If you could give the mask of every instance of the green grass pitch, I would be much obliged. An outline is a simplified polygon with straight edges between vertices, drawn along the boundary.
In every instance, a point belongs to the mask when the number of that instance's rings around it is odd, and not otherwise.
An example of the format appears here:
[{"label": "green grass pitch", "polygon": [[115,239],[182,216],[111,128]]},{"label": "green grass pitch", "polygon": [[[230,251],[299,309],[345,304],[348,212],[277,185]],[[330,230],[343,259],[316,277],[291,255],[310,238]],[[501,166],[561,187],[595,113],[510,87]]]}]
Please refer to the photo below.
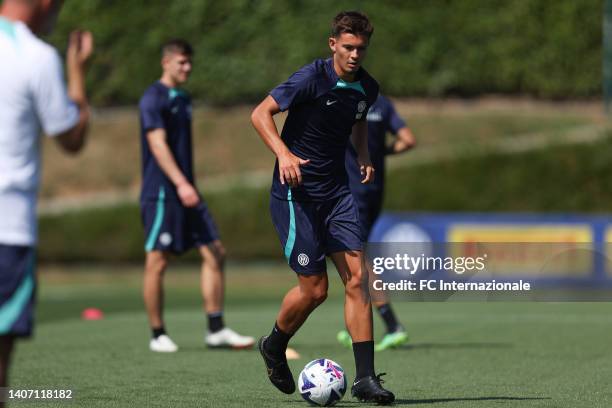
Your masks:
[{"label": "green grass pitch", "polygon": [[[140,295],[138,267],[107,274],[103,267],[91,272],[88,268],[66,275],[42,272],[38,309],[38,321],[34,339],[18,343],[10,379],[12,388],[73,388],[75,401],[71,403],[46,403],[42,406],[117,407],[308,407],[298,393],[288,396],[277,391],[268,381],[263,363],[256,351],[223,351],[206,349],[203,342],[205,320],[200,308],[197,286],[197,268],[182,267],[168,273],[166,321],[169,332],[179,345],[179,353],[166,355],[148,351],[148,329]],[[387,373],[385,385],[396,394],[397,406],[424,407],[612,407],[612,303],[417,303],[395,302],[394,306],[412,339],[406,348],[376,353],[376,370]],[[285,265],[229,267],[226,322],[239,331],[257,336],[268,333],[274,321],[283,292],[292,282],[292,275]],[[310,318],[290,344],[302,355],[301,359],[290,363],[295,377],[308,361],[320,357],[327,357],[341,363],[351,380],[355,374],[352,352],[335,343],[336,332],[343,327],[342,298],[339,279],[332,279],[329,298]],[[101,307],[106,314],[102,321],[81,321],[79,314],[82,309],[90,306]],[[363,405],[350,398],[350,389],[337,406],[349,407]],[[375,316],[377,340],[382,332],[380,320]],[[40,403],[16,403],[11,406],[40,406]]]}]

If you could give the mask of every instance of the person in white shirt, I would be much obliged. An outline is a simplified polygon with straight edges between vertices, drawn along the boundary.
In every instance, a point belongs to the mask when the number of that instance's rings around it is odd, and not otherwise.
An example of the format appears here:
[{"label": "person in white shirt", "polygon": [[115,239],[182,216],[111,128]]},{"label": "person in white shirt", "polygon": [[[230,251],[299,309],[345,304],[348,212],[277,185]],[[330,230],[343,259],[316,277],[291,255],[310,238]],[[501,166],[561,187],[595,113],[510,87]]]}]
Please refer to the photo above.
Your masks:
[{"label": "person in white shirt", "polygon": [[66,58],[68,84],[66,88],[60,56],[54,48],[37,37],[48,33],[52,30],[61,6],[61,0],[4,0],[0,8],[0,96],[0,387],[6,386],[8,369],[15,338],[30,336],[32,331],[35,281],[34,264],[37,235],[36,206],[40,175],[40,131],[55,139],[64,150],[74,154],[84,146],[89,118],[89,108],[84,87],[85,65],[93,50],[93,38],[90,32],[77,31],[71,32]]}]

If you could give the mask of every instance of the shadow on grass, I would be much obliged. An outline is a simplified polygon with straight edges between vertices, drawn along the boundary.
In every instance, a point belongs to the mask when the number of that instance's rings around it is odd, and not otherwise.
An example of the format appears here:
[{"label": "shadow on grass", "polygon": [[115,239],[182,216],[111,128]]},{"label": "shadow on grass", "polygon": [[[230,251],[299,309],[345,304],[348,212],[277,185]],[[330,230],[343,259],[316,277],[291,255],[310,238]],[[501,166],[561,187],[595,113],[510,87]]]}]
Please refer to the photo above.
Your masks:
[{"label": "shadow on grass", "polygon": [[[491,396],[487,397],[475,397],[453,398],[442,398],[420,399],[396,399],[393,405],[405,405],[428,404],[471,401],[475,402],[498,401],[520,401],[543,400],[550,400],[550,397],[518,397],[496,396]],[[366,404],[356,401],[340,401],[337,406],[351,405],[360,406],[373,406],[376,404]]]},{"label": "shadow on grass", "polygon": [[438,349],[442,350],[447,349],[468,349],[491,348],[505,349],[514,347],[514,345],[510,343],[496,342],[463,342],[461,343],[415,343],[407,344],[396,348],[393,350],[403,350],[407,351],[412,350],[419,350]]},{"label": "shadow on grass", "polygon": [[[390,351],[429,350],[446,350],[469,349],[508,349],[514,347],[512,343],[478,342],[467,342],[463,343],[421,343],[404,345]],[[228,353],[249,354],[258,351],[255,344],[251,348],[239,349],[235,349],[228,347],[210,348],[203,344],[200,345],[188,344],[180,347],[180,351],[197,354],[205,352],[210,353]],[[322,347],[300,344],[292,346],[302,353],[307,353],[313,350],[318,350]]]},{"label": "shadow on grass", "polygon": [[247,354],[251,352],[258,352],[258,351],[255,345],[248,348],[236,349],[229,347],[216,347],[210,348],[203,344],[201,345],[192,345],[180,346],[180,352],[185,352],[200,353],[204,352],[211,353],[220,353],[239,354],[243,353]]},{"label": "shadow on grass", "polygon": [[451,398],[443,398],[421,399],[396,399],[395,402],[396,405],[430,404],[437,403],[456,402],[467,401],[472,401],[476,402],[481,401],[520,401],[543,400],[550,400],[550,397],[517,397],[495,396],[491,396],[489,397],[479,397]]}]

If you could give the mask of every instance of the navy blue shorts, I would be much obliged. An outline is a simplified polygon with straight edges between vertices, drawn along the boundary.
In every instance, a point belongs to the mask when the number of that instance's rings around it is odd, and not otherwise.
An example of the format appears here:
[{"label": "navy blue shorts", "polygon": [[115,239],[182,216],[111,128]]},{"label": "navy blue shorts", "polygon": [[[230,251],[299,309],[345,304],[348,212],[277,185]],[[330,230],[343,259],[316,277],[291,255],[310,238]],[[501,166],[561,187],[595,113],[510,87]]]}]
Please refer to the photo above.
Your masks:
[{"label": "navy blue shorts", "polygon": [[326,271],[326,255],[337,252],[363,249],[358,211],[351,194],[347,194],[326,202],[301,202],[277,199],[271,196],[270,209],[273,222],[284,250],[285,256],[291,268],[298,274],[319,274]]},{"label": "navy blue shorts", "polygon": [[146,236],[145,247],[146,251],[160,250],[180,254],[192,248],[206,245],[220,238],[214,221],[204,201],[201,201],[197,207],[191,208],[185,207],[179,202],[159,200],[148,202],[141,202],[141,214]]},{"label": "navy blue shorts", "polygon": [[35,271],[35,251],[34,247],[8,245],[0,244],[0,335],[11,335],[19,337],[31,337],[33,325],[36,282]]},{"label": "navy blue shorts", "polygon": [[368,241],[369,236],[374,225],[380,214],[382,208],[383,196],[382,192],[373,191],[368,193],[359,193],[353,194],[359,213],[360,223],[361,221],[364,241]]}]

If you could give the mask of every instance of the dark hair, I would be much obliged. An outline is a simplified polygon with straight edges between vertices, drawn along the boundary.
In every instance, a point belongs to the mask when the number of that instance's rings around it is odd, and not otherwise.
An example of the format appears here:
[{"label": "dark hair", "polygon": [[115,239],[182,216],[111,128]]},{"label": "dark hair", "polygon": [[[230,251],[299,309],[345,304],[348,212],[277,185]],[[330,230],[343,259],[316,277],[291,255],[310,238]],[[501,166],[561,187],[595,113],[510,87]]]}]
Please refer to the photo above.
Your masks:
[{"label": "dark hair", "polygon": [[192,56],[193,54],[193,49],[191,45],[185,40],[179,38],[175,38],[168,41],[163,44],[161,48],[162,56],[165,56],[169,54],[179,54],[183,55]]},{"label": "dark hair", "polygon": [[358,11],[343,11],[336,15],[332,23],[331,35],[337,39],[342,33],[349,33],[355,35],[363,35],[369,39],[373,33],[374,29],[366,15]]}]

